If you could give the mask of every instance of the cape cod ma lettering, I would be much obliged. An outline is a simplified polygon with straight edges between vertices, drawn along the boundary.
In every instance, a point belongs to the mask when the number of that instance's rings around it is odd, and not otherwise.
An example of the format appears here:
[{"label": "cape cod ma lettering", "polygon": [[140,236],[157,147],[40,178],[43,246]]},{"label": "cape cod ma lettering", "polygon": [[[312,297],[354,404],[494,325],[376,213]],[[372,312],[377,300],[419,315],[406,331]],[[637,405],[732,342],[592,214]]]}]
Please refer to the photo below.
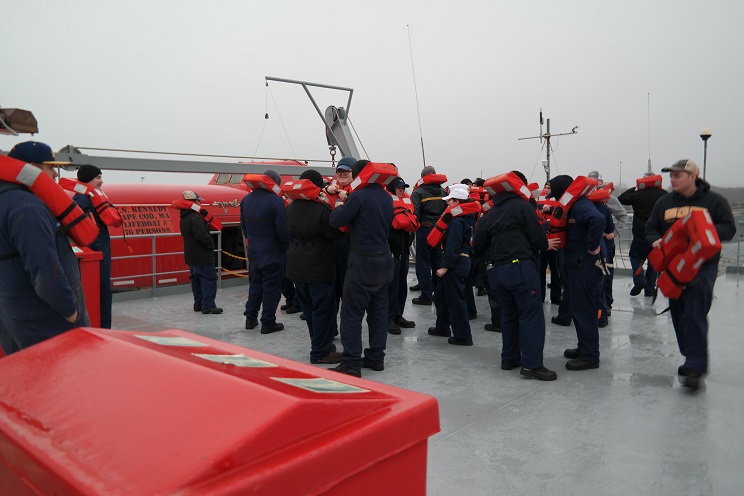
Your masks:
[{"label": "cape cod ma lettering", "polygon": [[118,207],[124,221],[122,227],[126,235],[159,234],[168,233],[172,232],[171,226],[172,220],[164,205],[155,205],[151,206],[124,206]]}]

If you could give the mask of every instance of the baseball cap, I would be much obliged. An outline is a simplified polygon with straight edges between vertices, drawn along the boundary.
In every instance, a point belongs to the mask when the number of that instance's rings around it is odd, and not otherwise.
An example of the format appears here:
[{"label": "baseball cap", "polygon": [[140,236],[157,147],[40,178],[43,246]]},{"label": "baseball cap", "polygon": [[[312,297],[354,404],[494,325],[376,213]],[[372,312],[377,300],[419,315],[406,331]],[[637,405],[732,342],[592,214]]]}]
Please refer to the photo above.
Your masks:
[{"label": "baseball cap", "polygon": [[466,200],[469,198],[468,189],[460,187],[454,187],[456,188],[451,187],[449,195],[441,199],[445,201],[452,199]]},{"label": "baseball cap", "polygon": [[339,160],[337,167],[337,170],[347,171],[351,171],[353,166],[357,161],[357,159],[351,156],[346,156]]},{"label": "baseball cap", "polygon": [[599,180],[603,180],[602,174],[599,172],[595,170],[590,172],[587,177],[590,178]]},{"label": "baseball cap", "polygon": [[672,165],[670,167],[662,168],[661,172],[683,171],[692,174],[699,175],[699,168],[697,164],[692,160],[688,159],[683,159],[676,162]]},{"label": "baseball cap", "polygon": [[187,200],[196,201],[204,201],[204,199],[199,196],[196,192],[189,190],[187,190],[183,192],[183,198]]},{"label": "baseball cap", "polygon": [[411,186],[404,181],[401,177],[397,177],[393,182],[396,188],[399,187],[405,188],[409,188]]},{"label": "baseball cap", "polygon": [[49,146],[44,143],[32,141],[27,141],[15,145],[8,154],[8,157],[28,163],[58,165],[68,165],[70,162],[65,162],[55,161],[54,154]]}]

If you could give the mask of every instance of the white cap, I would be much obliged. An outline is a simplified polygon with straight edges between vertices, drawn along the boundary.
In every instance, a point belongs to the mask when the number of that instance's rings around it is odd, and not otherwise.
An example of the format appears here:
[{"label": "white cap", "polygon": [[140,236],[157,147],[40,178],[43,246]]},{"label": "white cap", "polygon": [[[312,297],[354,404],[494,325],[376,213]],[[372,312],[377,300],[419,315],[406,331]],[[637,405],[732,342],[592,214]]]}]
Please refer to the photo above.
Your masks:
[{"label": "white cap", "polygon": [[461,187],[453,188],[451,186],[449,195],[442,199],[446,201],[452,199],[467,200],[469,197],[469,192],[467,186],[464,188]]}]

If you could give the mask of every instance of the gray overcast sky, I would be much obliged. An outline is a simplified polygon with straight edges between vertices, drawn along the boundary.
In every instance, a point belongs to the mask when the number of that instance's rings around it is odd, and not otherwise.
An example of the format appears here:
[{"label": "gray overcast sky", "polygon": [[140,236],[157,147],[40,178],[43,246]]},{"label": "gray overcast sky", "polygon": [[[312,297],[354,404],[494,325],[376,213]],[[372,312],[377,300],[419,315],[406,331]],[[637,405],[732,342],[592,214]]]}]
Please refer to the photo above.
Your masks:
[{"label": "gray overcast sky", "polygon": [[[407,25],[410,31],[427,163],[457,182],[464,177],[491,176],[517,167],[533,180],[543,182],[539,140],[517,141],[521,137],[539,135],[538,109],[550,120],[552,133],[567,132],[579,125],[578,135],[553,139],[555,173],[578,175],[599,168],[607,180],[622,182],[631,182],[645,171],[649,155],[648,96],[650,92],[651,159],[655,171],[683,157],[703,161],[702,127],[710,127],[707,179],[717,186],[744,186],[740,163],[740,133],[744,102],[740,93],[744,76],[744,3],[739,0],[685,1],[451,1],[189,1],[30,0],[3,3],[0,105],[33,110],[42,130],[35,138],[57,149],[66,145],[204,153],[329,159],[321,120],[300,87],[273,82],[268,93],[263,83],[266,75],[355,88],[350,117],[371,160],[396,162],[409,184],[418,179],[422,161]],[[346,106],[346,94],[316,91],[319,106]],[[151,173],[110,173],[103,176],[109,181],[151,180]],[[0,149],[29,138],[0,136]],[[267,109],[270,117],[259,145]]]}]

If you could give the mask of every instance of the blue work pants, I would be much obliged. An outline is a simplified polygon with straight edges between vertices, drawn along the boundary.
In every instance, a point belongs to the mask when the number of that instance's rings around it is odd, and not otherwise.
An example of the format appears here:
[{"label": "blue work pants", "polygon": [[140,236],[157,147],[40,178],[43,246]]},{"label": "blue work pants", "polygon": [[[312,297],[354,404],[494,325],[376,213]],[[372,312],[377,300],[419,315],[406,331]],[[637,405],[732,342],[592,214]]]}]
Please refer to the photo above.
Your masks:
[{"label": "blue work pants", "polygon": [[684,367],[703,373],[708,373],[708,323],[707,316],[712,304],[714,287],[717,276],[717,264],[712,264],[702,265],[698,273],[690,283],[686,285],[680,298],[669,300],[670,312],[677,339],[680,352],[686,359]]},{"label": "blue work pants", "polygon": [[416,275],[421,291],[421,296],[434,300],[434,292],[439,282],[439,278],[436,274],[437,270],[442,267],[442,251],[440,247],[431,247],[426,240],[432,228],[422,227],[416,232],[415,239],[416,237]]},{"label": "blue work pants", "polygon": [[460,256],[455,267],[449,269],[439,283],[434,296],[434,302],[436,306],[436,328],[440,330],[447,330],[451,327],[453,336],[460,340],[472,340],[471,330],[468,317],[467,304],[465,294],[465,280],[470,270],[470,261],[469,257]]},{"label": "blue work pants", "polygon": [[369,347],[363,354],[376,363],[383,363],[386,349],[388,314],[388,286],[393,278],[394,262],[390,252],[367,256],[351,252],[345,280],[340,313],[340,334],[343,347],[342,360],[351,368],[359,370],[362,364],[362,321],[366,311],[369,334]]},{"label": "blue work pants", "polygon": [[296,281],[295,286],[300,305],[308,327],[311,343],[310,360],[317,360],[323,358],[330,352],[333,341],[336,316],[335,307],[335,288],[332,282],[305,283]]},{"label": "blue work pants", "polygon": [[265,264],[257,264],[249,262],[249,266],[250,282],[248,298],[246,302],[244,315],[257,320],[259,308],[262,308],[260,321],[263,326],[272,325],[276,323],[276,312],[281,297],[282,281],[284,278],[285,265],[283,261]]},{"label": "blue work pants", "polygon": [[545,323],[538,270],[534,261],[528,259],[494,266],[487,272],[489,283],[496,293],[501,306],[502,363],[521,363],[524,368],[535,369],[543,366],[543,352],[545,340]]},{"label": "blue work pants", "polygon": [[[217,288],[216,282],[217,280],[215,265],[194,266],[189,264],[191,285],[194,301],[194,307],[201,310],[204,310],[216,307],[215,301]],[[102,316],[102,324],[103,322],[103,314]]]},{"label": "blue work pants", "polygon": [[569,304],[569,310],[575,326],[578,340],[578,346],[580,358],[589,363],[599,363],[599,345],[597,310],[596,298],[599,293],[603,280],[602,272],[595,264],[600,255],[591,255],[585,252],[565,253],[564,264],[569,275],[568,284],[570,297]]},{"label": "blue work pants", "polygon": [[655,291],[657,274],[649,262],[645,271],[642,267],[653,247],[646,238],[640,237],[633,237],[629,251],[629,255],[631,266],[633,273],[633,281],[634,285],[641,284],[645,285],[645,294],[651,296]]}]

